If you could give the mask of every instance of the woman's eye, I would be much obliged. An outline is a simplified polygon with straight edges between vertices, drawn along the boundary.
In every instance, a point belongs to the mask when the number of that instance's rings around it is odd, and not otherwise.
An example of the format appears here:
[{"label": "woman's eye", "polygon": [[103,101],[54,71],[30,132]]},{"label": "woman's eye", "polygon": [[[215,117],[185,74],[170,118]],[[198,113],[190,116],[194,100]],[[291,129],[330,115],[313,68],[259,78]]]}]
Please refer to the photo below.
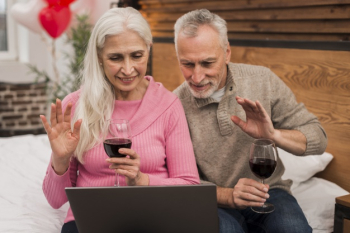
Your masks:
[{"label": "woman's eye", "polygon": [[132,56],[133,58],[138,59],[144,56],[141,54],[136,54]]},{"label": "woman's eye", "polygon": [[114,57],[110,57],[110,60],[115,61],[123,59],[122,58],[118,56]]}]

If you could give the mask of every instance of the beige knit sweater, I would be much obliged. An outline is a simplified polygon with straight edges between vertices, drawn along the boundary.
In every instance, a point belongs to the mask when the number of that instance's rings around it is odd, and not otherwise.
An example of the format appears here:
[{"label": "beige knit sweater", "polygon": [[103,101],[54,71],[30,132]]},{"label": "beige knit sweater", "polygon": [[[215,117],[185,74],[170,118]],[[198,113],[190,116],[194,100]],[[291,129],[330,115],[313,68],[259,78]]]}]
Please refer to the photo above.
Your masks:
[{"label": "beige knit sweater", "polygon": [[[235,101],[235,95],[255,101],[259,100],[271,118],[275,129],[293,129],[298,130],[306,136],[307,142],[307,148],[304,155],[319,154],[323,153],[327,145],[326,133],[315,116],[307,111],[303,103],[297,103],[294,95],[284,82],[266,67],[229,63],[224,97],[218,102],[211,98],[199,99],[192,97],[186,81],[173,92],[178,95],[185,110],[200,176],[202,180],[212,182],[219,186],[226,187],[234,187],[240,178],[249,178],[259,180],[251,173],[248,162],[249,147],[254,139],[246,134],[230,120],[230,115],[236,115],[245,121],[245,113],[242,107]],[[265,181],[272,188],[281,188],[290,192],[291,180],[280,180],[284,172],[284,166],[279,158],[277,166],[273,175]]]}]

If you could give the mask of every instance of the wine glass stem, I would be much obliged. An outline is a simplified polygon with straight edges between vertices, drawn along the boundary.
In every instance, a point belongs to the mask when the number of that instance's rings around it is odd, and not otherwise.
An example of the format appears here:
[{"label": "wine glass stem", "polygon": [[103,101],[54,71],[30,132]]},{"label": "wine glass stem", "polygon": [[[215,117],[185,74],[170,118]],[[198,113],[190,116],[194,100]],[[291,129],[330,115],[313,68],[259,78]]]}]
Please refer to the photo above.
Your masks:
[{"label": "wine glass stem", "polygon": [[[267,207],[266,202],[262,205],[262,208],[266,208]],[[261,183],[264,184],[264,179],[260,179]]]},{"label": "wine glass stem", "polygon": [[115,181],[114,186],[119,187],[120,186],[119,183],[119,173],[116,173],[115,176]]}]

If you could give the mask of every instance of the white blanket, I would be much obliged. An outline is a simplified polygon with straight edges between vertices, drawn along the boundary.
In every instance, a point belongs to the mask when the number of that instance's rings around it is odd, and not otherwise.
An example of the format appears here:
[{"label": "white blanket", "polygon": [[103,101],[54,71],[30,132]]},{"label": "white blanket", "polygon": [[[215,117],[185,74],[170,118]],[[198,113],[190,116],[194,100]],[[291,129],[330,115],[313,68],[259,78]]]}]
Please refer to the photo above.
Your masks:
[{"label": "white blanket", "polygon": [[68,208],[68,203],[58,210],[53,209],[48,203],[42,191],[42,182],[49,162],[51,151],[49,143],[46,135],[32,136],[34,135],[27,135],[8,138],[0,138],[0,232],[13,233],[25,232],[38,233],[59,233]]}]

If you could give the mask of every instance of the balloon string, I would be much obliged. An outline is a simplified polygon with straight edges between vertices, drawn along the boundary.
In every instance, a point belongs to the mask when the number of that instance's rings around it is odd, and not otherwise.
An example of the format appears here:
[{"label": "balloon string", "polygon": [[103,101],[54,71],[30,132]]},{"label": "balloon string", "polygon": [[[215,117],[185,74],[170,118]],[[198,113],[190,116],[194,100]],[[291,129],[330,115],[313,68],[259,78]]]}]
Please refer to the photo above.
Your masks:
[{"label": "balloon string", "polygon": [[58,90],[60,78],[59,76],[59,72],[57,68],[56,50],[55,43],[55,39],[52,39],[52,43],[51,47],[49,43],[43,32],[41,32],[40,35],[43,42],[45,43],[47,50],[51,52],[52,59],[52,63],[54,74],[55,79],[54,80],[50,80],[54,82],[53,89],[53,93],[56,93],[57,89]]},{"label": "balloon string", "polygon": [[59,73],[57,67],[56,54],[55,39],[53,39],[52,42],[52,62],[54,74],[55,79],[54,92],[52,93],[57,93],[58,88],[60,80],[59,75]]}]

